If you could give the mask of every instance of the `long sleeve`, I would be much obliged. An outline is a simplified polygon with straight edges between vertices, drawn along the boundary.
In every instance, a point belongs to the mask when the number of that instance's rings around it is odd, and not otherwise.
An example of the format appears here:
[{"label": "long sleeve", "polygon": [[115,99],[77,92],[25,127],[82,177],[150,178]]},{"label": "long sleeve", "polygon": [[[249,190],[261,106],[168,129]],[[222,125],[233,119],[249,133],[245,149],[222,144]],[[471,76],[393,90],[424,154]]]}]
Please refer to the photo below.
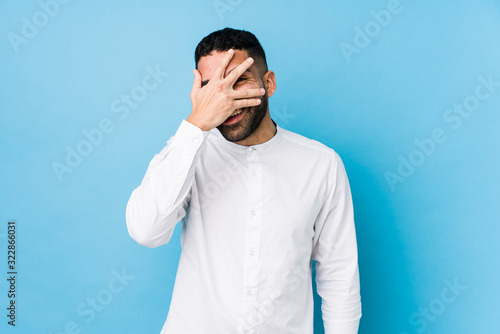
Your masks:
[{"label": "long sleeve", "polygon": [[167,144],[160,153],[155,155],[150,163],[140,186],[133,191],[127,205],[126,214],[127,229],[131,237],[141,245],[152,248],[168,243],[176,225],[186,214],[186,209],[189,203],[196,162],[205,145],[206,138],[209,133],[184,120],[183,120],[174,136],[168,140]]},{"label": "long sleeve", "polygon": [[332,168],[332,174],[328,182],[329,192],[315,222],[315,235],[313,241],[313,250],[311,258],[316,261],[316,276],[317,290],[322,299],[322,308],[323,320],[326,334],[357,334],[361,315],[361,308],[360,289],[357,254],[357,247],[352,200],[348,181],[344,166],[339,156],[335,152],[335,161]]}]

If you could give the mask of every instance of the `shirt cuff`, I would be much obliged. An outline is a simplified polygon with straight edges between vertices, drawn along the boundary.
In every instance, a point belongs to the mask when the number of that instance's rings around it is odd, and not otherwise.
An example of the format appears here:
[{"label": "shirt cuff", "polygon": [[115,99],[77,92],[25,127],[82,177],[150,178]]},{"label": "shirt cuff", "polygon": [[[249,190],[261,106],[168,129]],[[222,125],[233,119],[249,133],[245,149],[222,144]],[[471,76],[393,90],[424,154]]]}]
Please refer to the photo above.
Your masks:
[{"label": "shirt cuff", "polygon": [[183,119],[173,138],[174,145],[186,153],[194,155],[206,139],[210,132],[211,131],[203,131],[198,127],[191,123]]},{"label": "shirt cuff", "polygon": [[348,321],[339,321],[326,324],[325,322],[325,334],[343,333],[348,334],[354,334],[358,333],[359,327],[359,318],[358,320]]}]

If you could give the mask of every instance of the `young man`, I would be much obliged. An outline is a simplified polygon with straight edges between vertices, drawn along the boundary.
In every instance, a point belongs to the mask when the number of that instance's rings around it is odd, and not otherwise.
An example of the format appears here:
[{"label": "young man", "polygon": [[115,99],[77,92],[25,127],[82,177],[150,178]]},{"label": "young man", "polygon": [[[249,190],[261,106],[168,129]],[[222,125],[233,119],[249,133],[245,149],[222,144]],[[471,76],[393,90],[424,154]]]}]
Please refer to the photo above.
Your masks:
[{"label": "young man", "polygon": [[322,298],[323,321],[327,334],[357,334],[361,310],[356,239],[350,188],[342,161],[335,151],[320,143],[281,128],[270,117],[268,103],[276,88],[275,74],[268,70],[264,51],[256,37],[250,32],[226,28],[208,35],[196,46],[194,82],[191,94],[192,110],[162,151],[154,157],[140,186],[133,191],[127,206],[126,217],[129,235],[140,244],[152,248],[168,243],[178,221],[182,222],[181,244],[182,250],[170,309],[161,334],[281,333],[313,334],[313,295],[311,281],[311,259],[316,260],[316,275],[318,293]]}]

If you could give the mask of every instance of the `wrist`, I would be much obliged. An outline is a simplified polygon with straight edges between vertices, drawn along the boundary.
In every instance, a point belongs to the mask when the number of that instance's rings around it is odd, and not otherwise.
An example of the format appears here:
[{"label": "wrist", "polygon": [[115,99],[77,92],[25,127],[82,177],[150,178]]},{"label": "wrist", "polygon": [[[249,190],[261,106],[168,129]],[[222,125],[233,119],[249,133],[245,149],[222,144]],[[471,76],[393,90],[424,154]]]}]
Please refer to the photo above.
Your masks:
[{"label": "wrist", "polygon": [[202,122],[201,122],[194,117],[191,116],[191,115],[185,120],[188,122],[196,126],[202,130],[203,131],[209,131],[212,129],[210,128]]}]

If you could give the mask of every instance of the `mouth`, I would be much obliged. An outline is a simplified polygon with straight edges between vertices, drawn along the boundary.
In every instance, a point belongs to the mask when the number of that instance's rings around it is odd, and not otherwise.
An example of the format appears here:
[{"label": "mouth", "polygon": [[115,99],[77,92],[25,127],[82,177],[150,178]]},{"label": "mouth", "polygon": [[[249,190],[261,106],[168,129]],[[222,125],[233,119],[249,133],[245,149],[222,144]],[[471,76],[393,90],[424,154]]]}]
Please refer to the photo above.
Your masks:
[{"label": "mouth", "polygon": [[239,121],[243,116],[247,109],[248,108],[241,108],[243,109],[238,109],[233,112],[232,115],[227,118],[223,123],[225,125],[233,124]]}]

